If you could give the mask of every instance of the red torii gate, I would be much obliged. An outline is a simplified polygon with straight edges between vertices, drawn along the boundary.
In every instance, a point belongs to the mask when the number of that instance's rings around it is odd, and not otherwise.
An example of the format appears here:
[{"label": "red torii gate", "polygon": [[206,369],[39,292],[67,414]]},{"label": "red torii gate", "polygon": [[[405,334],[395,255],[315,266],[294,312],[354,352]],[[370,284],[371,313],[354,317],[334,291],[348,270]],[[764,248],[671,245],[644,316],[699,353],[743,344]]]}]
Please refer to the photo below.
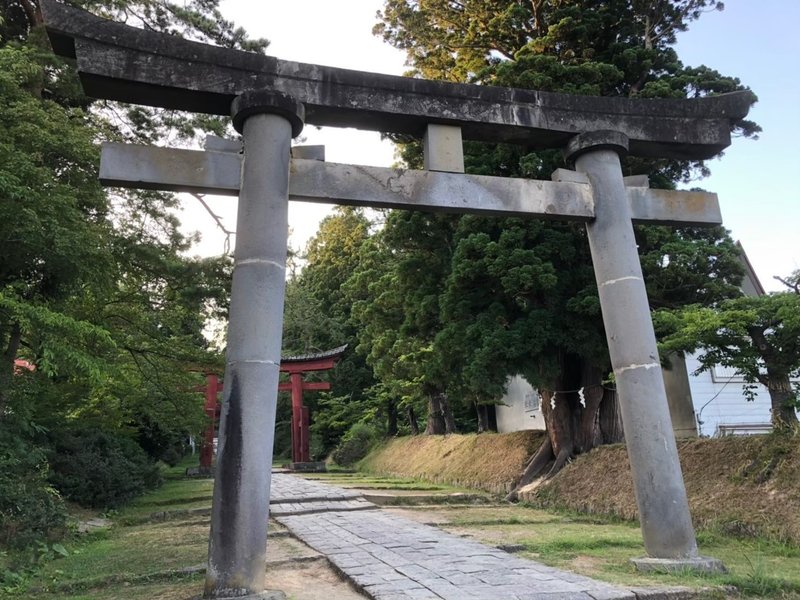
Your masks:
[{"label": "red torii gate", "polygon": [[[348,346],[344,345],[325,352],[285,357],[281,359],[280,372],[289,374],[291,380],[279,384],[278,390],[291,392],[292,402],[291,436],[292,442],[292,463],[310,463],[309,410],[303,404],[303,391],[326,391],[331,389],[330,382],[307,382],[303,380],[303,373],[330,370],[335,366]],[[217,399],[218,395],[222,390],[222,382],[217,374],[211,373],[206,375],[205,399],[205,411],[211,422],[205,432],[200,457],[200,471],[210,471],[213,459],[213,441],[220,408]]]},{"label": "red torii gate", "polygon": [[291,438],[292,442],[292,463],[310,463],[309,430],[309,409],[303,405],[303,391],[326,391],[331,389],[330,382],[307,382],[303,380],[303,373],[328,370],[332,369],[348,346],[344,345],[325,352],[286,357],[281,359],[280,371],[289,374],[290,378],[289,382],[279,384],[278,391],[291,391],[292,405]]}]

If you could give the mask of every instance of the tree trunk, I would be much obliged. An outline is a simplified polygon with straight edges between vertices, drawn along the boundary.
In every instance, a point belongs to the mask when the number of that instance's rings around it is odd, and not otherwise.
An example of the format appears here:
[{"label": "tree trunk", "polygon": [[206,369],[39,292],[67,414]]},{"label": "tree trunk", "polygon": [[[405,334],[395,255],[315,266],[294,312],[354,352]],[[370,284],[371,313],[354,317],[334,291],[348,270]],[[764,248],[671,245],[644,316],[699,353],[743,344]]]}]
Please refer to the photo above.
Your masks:
[{"label": "tree trunk", "polygon": [[457,433],[457,429],[453,413],[449,402],[449,398],[446,393],[442,393],[440,399],[440,404],[445,425],[445,434],[452,434]]},{"label": "tree trunk", "polygon": [[605,389],[602,383],[602,370],[573,355],[561,357],[562,372],[560,377],[552,384],[556,391],[540,390],[542,400],[541,408],[546,427],[546,439],[528,463],[517,485],[507,498],[511,500],[516,499],[519,489],[541,476],[551,478],[572,458],[605,443],[622,441],[621,417],[615,391]]},{"label": "tree trunk", "polygon": [[624,443],[624,432],[621,411],[616,390],[603,387],[603,397],[600,405],[599,414],[599,423],[602,436],[602,444]]},{"label": "tree trunk", "polygon": [[488,430],[492,432],[497,432],[498,430],[497,418],[496,409],[496,405],[487,406],[487,412]]},{"label": "tree trunk", "polygon": [[476,401],[475,406],[477,418],[477,423],[478,427],[477,429],[478,433],[482,433],[489,430],[489,423],[487,406],[480,404]]},{"label": "tree trunk", "polygon": [[428,435],[439,435],[457,433],[455,422],[446,393],[435,389],[428,393],[429,403],[429,410],[427,426],[425,433]]},{"label": "tree trunk", "polygon": [[416,415],[412,406],[409,405],[407,408],[407,416],[410,428],[412,435],[419,435],[420,431]]},{"label": "tree trunk", "polygon": [[396,436],[398,432],[398,414],[396,402],[390,399],[387,403],[387,436],[392,437]]},{"label": "tree trunk", "polygon": [[4,419],[11,387],[13,382],[15,366],[14,362],[17,356],[21,340],[21,329],[18,321],[13,321],[11,324],[5,349],[0,360],[0,422]]},{"label": "tree trunk", "polygon": [[602,373],[590,365],[584,364],[581,374],[580,386],[576,395],[577,402],[573,406],[573,417],[575,421],[575,435],[574,450],[576,455],[586,452],[597,446],[602,444],[602,435],[599,423],[599,410],[603,397],[603,388],[599,383],[602,379]]},{"label": "tree trunk", "polygon": [[437,392],[433,392],[428,395],[428,418],[425,433],[427,435],[441,435],[445,434],[445,423],[441,406],[441,394]]},{"label": "tree trunk", "polygon": [[771,373],[768,368],[768,390],[770,395],[771,405],[771,419],[774,430],[781,431],[796,429],[800,426],[796,411],[796,400],[791,381],[787,374],[777,374]]}]

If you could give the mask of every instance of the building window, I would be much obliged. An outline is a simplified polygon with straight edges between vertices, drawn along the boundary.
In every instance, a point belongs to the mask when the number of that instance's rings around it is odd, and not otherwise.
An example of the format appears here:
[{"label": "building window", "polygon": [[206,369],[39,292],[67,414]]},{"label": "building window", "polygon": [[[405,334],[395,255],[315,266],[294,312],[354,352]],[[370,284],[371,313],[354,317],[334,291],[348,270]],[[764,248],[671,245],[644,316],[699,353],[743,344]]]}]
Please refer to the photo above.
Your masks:
[{"label": "building window", "polygon": [[739,383],[744,382],[743,375],[733,368],[719,365],[715,365],[709,370],[711,371],[712,381],[719,383],[728,383],[726,382]]},{"label": "building window", "polygon": [[535,390],[531,390],[525,394],[524,401],[524,408],[525,412],[529,412],[538,411],[540,408],[541,399],[539,393]]}]

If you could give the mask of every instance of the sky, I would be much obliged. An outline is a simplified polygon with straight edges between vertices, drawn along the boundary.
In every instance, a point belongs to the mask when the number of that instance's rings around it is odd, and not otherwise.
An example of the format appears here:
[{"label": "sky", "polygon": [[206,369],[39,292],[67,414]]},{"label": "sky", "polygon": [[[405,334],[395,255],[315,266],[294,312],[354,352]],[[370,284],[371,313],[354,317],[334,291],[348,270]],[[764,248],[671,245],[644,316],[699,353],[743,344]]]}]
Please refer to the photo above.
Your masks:
[{"label": "sky", "polygon": [[[692,66],[706,65],[726,75],[738,77],[760,97],[748,116],[764,129],[758,140],[736,138],[722,157],[708,162],[712,175],[689,185],[718,193],[725,225],[743,245],[763,286],[769,291],[783,288],[773,277],[787,275],[800,267],[800,187],[795,183],[800,177],[800,154],[796,146],[800,138],[800,39],[795,28],[800,19],[800,2],[789,0],[730,0],[723,11],[706,14],[690,25],[689,31],[679,35],[677,50],[683,63]],[[267,53],[282,59],[391,74],[403,74],[405,56],[370,33],[383,0],[260,0],[223,0],[222,10],[226,17],[245,27],[250,35],[271,40]],[[389,167],[395,159],[392,144],[381,141],[378,133],[307,126],[298,142],[326,145],[326,161]],[[330,212],[330,206],[291,202],[290,209],[291,246],[302,249],[316,231],[320,219]],[[222,253],[224,238],[195,200],[186,199],[182,218],[188,228],[202,231],[204,240],[196,251],[205,255]],[[228,228],[235,229],[235,198],[208,199],[212,209],[224,219]]]}]

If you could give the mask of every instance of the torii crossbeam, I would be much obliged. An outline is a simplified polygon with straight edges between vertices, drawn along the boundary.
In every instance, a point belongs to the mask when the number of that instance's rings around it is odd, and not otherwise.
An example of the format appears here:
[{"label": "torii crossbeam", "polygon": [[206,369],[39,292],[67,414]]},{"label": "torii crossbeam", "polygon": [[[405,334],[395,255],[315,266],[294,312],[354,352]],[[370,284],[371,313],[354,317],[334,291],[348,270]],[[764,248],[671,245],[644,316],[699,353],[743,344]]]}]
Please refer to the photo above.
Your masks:
[{"label": "torii crossbeam", "polygon": [[[234,126],[244,137],[244,154],[110,146],[104,150],[102,177],[107,184],[239,194],[235,264],[232,285],[224,395],[205,593],[206,598],[263,597],[266,535],[285,282],[288,199],[585,221],[622,414],[644,541],[651,560],[676,568],[716,568],[720,563],[699,558],[671,424],[650,314],[632,227],[633,221],[705,225],[721,222],[714,195],[649,190],[640,179],[623,179],[619,155],[690,159],[708,159],[729,145],[732,124],[745,117],[755,97],[748,91],[692,100],[648,100],[573,96],[525,90],[428,81],[310,65],[196,43],[107,21],[49,0],[41,0],[47,29],[56,52],[75,57],[86,93],[95,97],[233,117]],[[338,165],[290,158],[290,143],[305,124],[345,126],[425,137],[425,172]],[[558,170],[550,182],[463,175],[462,139],[521,144],[531,149],[560,148],[577,170]]]}]

